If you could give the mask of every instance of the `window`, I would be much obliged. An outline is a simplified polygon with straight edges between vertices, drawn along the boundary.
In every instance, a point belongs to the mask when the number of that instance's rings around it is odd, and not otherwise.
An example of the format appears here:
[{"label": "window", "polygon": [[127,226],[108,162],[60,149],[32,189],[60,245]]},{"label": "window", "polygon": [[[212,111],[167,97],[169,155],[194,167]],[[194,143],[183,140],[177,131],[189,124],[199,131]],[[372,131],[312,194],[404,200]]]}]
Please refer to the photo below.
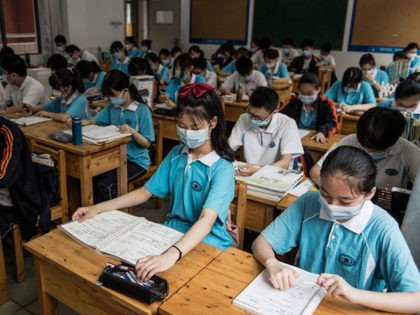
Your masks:
[{"label": "window", "polygon": [[134,36],[134,38],[138,39],[138,29],[137,25],[138,7],[137,0],[126,0],[125,3],[125,32],[126,36]]},{"label": "window", "polygon": [[13,49],[16,54],[20,54],[31,53],[35,54],[41,52],[38,28],[38,15],[37,0],[0,0],[0,26],[1,46],[3,47],[7,45]]}]

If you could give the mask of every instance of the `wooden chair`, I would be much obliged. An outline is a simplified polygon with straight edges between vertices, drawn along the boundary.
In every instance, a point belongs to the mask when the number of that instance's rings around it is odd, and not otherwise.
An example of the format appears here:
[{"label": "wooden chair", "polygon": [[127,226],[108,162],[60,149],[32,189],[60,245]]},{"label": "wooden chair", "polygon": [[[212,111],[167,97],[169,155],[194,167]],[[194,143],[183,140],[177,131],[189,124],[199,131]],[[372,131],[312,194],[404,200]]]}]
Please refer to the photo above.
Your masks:
[{"label": "wooden chair", "polygon": [[238,181],[235,186],[235,197],[230,206],[231,222],[237,226],[239,230],[239,244],[238,248],[243,250],[244,240],[244,235],[246,215],[247,199],[247,186],[244,182]]},{"label": "wooden chair", "polygon": [[[147,172],[143,175],[139,177],[134,179],[128,183],[128,192],[132,191],[136,188],[143,185],[145,181],[152,177],[153,174],[155,173],[163,158],[163,124],[160,120],[154,122],[155,136],[156,141],[151,144],[151,149],[154,149],[155,153],[155,163],[149,166]],[[159,209],[161,205],[161,200],[156,196],[155,205],[156,209]],[[133,209],[132,207],[128,209],[128,213],[133,213]]]},{"label": "wooden chair", "polygon": [[277,93],[279,97],[279,101],[282,105],[284,103],[290,98],[291,94],[291,89],[292,85],[288,82],[278,81],[279,80],[274,80],[272,85],[271,88],[273,88]]},{"label": "wooden chair", "polygon": [[319,73],[318,74],[321,85],[321,89],[320,94],[322,95],[330,88],[332,77],[332,71],[319,71]]}]

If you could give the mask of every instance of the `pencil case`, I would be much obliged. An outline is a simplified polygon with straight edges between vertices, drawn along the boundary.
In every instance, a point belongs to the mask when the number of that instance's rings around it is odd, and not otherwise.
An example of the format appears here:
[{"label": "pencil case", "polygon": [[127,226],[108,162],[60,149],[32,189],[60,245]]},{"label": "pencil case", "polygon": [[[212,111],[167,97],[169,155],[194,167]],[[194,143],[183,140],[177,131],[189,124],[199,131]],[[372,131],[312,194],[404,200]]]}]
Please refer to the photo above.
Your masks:
[{"label": "pencil case", "polygon": [[132,267],[128,267],[119,265],[115,265],[108,263],[99,278],[98,284],[109,288],[146,303],[150,304],[156,301],[164,299],[168,294],[169,290],[168,284],[166,280],[155,275],[148,281],[144,282],[137,280]]}]

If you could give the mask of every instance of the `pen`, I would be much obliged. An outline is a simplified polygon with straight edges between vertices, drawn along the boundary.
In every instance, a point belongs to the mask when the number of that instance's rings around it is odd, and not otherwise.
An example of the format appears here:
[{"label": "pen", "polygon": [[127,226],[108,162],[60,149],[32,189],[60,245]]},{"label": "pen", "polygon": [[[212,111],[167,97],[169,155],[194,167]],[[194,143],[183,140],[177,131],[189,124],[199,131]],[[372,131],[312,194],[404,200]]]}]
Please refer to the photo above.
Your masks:
[{"label": "pen", "polygon": [[123,271],[135,271],[135,268],[133,267],[123,265],[119,264],[121,265],[116,265],[115,267],[120,270]]}]

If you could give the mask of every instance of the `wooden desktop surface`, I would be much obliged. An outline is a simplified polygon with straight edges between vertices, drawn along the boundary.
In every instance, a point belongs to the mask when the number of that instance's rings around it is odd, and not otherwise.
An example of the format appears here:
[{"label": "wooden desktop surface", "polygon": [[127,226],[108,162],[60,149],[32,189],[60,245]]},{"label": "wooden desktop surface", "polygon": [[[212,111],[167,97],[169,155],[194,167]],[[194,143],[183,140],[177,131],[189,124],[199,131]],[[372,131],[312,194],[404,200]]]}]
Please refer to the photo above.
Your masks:
[{"label": "wooden desktop surface", "polygon": [[[40,313],[45,315],[57,314],[57,299],[81,314],[156,314],[162,302],[156,302],[149,305],[102,286],[97,286],[96,283],[107,262],[120,263],[116,260],[99,254],[68,237],[61,230],[56,230],[26,243],[25,248],[34,255],[37,278]],[[186,255],[169,270],[158,275],[167,280],[169,285],[169,297],[174,294],[209,263],[220,254],[220,250],[209,245],[202,243]]]},{"label": "wooden desktop surface", "polygon": [[311,139],[316,133],[316,131],[310,131],[307,135],[300,139],[304,148],[308,149],[309,152],[315,164],[331,147],[332,147],[341,140],[346,136],[342,134],[335,134],[327,138],[328,142],[324,143],[320,143],[315,141],[315,139]]}]

